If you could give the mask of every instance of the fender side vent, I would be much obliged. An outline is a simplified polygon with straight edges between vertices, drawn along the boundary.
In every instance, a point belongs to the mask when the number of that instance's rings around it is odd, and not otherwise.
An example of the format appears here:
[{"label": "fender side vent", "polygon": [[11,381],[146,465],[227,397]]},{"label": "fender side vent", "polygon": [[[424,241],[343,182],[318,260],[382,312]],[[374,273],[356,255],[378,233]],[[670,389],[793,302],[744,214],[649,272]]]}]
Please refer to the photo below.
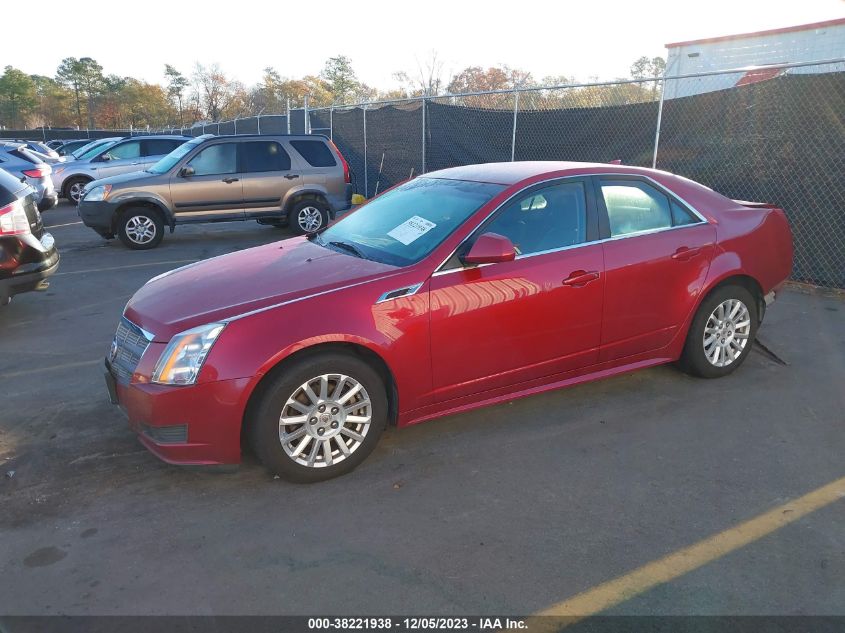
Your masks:
[{"label": "fender side vent", "polygon": [[382,294],[376,303],[380,303],[391,300],[412,295],[418,291],[422,285],[422,283],[412,285],[389,291]]}]

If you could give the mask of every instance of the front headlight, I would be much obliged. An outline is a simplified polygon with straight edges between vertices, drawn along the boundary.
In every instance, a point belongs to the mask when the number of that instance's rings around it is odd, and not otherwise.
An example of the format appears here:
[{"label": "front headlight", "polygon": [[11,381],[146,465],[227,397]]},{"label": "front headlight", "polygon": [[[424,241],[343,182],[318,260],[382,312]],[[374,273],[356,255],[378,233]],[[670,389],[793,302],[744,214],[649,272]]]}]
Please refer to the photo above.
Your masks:
[{"label": "front headlight", "polygon": [[105,200],[108,196],[111,190],[111,185],[103,185],[99,186],[96,186],[89,191],[88,193],[84,193],[83,198],[87,201],[100,201]]},{"label": "front headlight", "polygon": [[205,325],[185,331],[174,336],[165,349],[158,361],[152,376],[152,382],[161,384],[180,385],[189,385],[195,382],[205,359],[213,344],[225,327],[225,323],[218,322]]}]

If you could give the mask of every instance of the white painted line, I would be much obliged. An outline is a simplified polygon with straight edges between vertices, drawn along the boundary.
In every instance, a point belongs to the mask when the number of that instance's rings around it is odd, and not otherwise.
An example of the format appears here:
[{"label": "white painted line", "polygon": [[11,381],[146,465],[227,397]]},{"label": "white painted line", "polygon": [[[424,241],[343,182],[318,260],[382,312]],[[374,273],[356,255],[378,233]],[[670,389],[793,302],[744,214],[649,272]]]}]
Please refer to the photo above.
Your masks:
[{"label": "white painted line", "polygon": [[58,272],[53,275],[56,277],[63,275],[81,274],[101,272],[109,272],[119,270],[144,267],[163,265],[181,264],[192,263],[199,261],[198,259],[188,259],[186,260],[176,260],[156,262],[152,262],[97,269],[88,269],[76,271]]},{"label": "white painted line", "polygon": [[54,225],[44,225],[44,229],[55,228],[64,227],[73,225],[82,224],[82,221],[76,221],[78,222],[73,222],[64,224]]}]

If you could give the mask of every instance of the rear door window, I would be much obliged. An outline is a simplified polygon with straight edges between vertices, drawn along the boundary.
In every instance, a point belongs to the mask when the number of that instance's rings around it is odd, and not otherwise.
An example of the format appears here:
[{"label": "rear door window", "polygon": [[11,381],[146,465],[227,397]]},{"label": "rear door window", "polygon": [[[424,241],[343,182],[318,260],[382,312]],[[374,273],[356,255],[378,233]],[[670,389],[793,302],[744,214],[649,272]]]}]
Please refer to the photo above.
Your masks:
[{"label": "rear door window", "polygon": [[168,154],[182,144],[182,141],[170,139],[154,139],[144,141],[144,156],[155,156]]},{"label": "rear door window", "polygon": [[669,200],[665,195],[654,188],[642,182],[623,180],[601,180],[601,189],[609,220],[611,237],[667,228],[673,226]]},{"label": "rear door window", "polygon": [[313,167],[329,167],[336,166],[337,163],[333,154],[325,142],[318,140],[293,140],[289,142],[299,154]]},{"label": "rear door window", "polygon": [[290,156],[278,142],[272,141],[249,141],[241,144],[243,172],[247,173],[281,171],[287,171],[291,169],[291,163]]}]

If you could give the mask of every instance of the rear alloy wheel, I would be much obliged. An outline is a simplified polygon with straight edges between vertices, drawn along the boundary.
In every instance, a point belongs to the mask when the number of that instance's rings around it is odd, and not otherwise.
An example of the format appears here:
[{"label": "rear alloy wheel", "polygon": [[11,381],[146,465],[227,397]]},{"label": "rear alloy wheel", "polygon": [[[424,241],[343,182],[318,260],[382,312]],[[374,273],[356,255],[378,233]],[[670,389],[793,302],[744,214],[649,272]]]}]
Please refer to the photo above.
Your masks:
[{"label": "rear alloy wheel", "polygon": [[315,200],[305,200],[294,205],[289,214],[290,225],[294,233],[301,235],[315,232],[325,227],[328,223],[328,212],[324,204]]},{"label": "rear alloy wheel", "polygon": [[752,348],[758,327],[757,304],[752,294],[742,286],[725,286],[716,290],[703,301],[690,327],[681,362],[684,369],[695,375],[708,378],[720,377],[731,373],[746,359]]},{"label": "rear alloy wheel", "polygon": [[84,187],[91,181],[84,178],[76,178],[69,180],[65,187],[65,191],[66,197],[74,203],[78,205]]},{"label": "rear alloy wheel", "polygon": [[121,241],[129,248],[135,250],[145,250],[154,248],[162,241],[164,229],[163,224],[158,213],[146,208],[135,208],[125,211],[119,221],[118,234]]},{"label": "rear alloy wheel", "polygon": [[371,367],[357,358],[340,354],[322,354],[305,358],[288,368],[265,392],[250,426],[250,438],[254,451],[269,470],[288,480],[303,483],[322,481],[350,472],[372,452],[387,422],[387,403],[383,381]]}]

